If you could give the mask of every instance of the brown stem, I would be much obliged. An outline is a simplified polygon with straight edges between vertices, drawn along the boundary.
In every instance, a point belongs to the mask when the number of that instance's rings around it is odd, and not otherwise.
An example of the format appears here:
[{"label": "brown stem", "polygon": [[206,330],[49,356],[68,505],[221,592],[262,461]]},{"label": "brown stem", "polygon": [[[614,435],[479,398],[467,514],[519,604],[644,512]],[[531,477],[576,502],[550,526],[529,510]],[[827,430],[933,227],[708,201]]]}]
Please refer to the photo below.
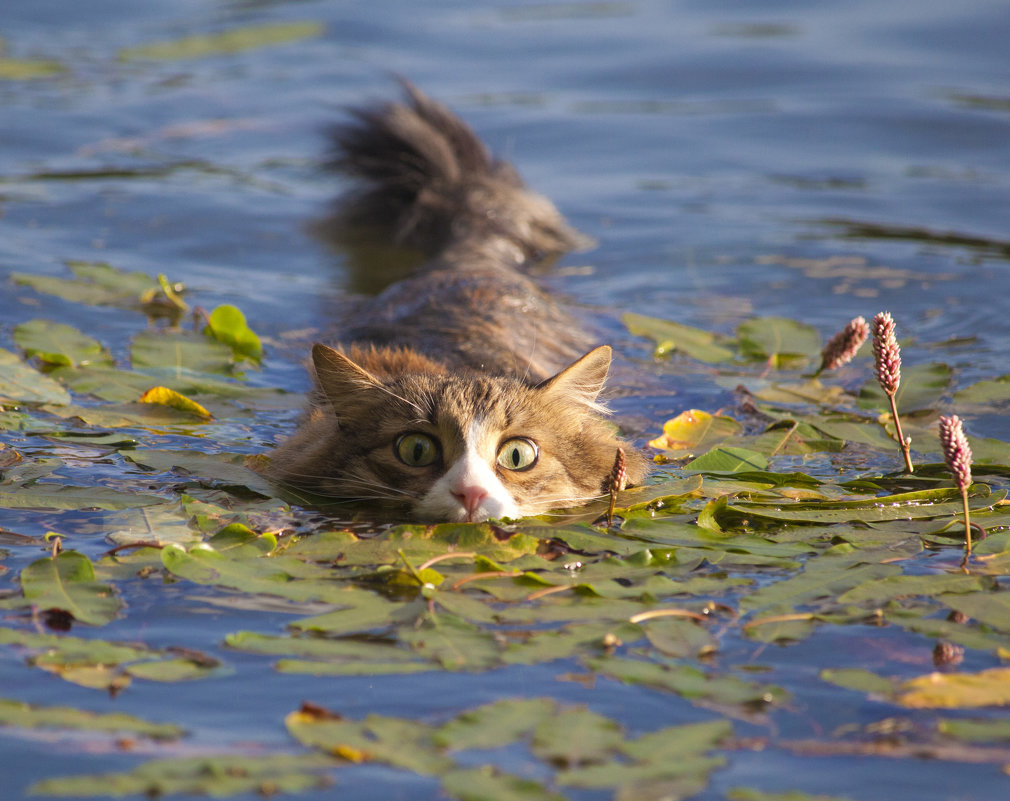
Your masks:
[{"label": "brown stem", "polygon": [[906,471],[910,474],[914,472],[910,454],[910,439],[906,440],[903,435],[896,405],[895,393],[888,393],[891,409],[896,431],[896,436],[904,458]]}]

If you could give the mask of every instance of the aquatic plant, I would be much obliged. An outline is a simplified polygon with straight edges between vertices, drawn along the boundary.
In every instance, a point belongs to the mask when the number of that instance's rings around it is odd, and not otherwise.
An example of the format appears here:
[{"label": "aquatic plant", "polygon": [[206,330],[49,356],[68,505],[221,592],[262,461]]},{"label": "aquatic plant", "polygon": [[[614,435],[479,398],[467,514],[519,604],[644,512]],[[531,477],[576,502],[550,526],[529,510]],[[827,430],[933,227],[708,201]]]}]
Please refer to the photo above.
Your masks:
[{"label": "aquatic plant", "polygon": [[822,362],[815,375],[819,375],[823,371],[837,369],[852,360],[869,335],[870,329],[864,317],[856,316],[847,325],[832,337],[824,347],[821,354]]},{"label": "aquatic plant", "polygon": [[899,388],[901,377],[901,361],[900,350],[895,334],[895,323],[890,313],[885,311],[877,314],[873,321],[873,349],[875,360],[875,374],[880,385],[889,399],[897,439],[903,455],[907,472],[912,473],[914,469],[910,458],[910,439],[903,436],[896,404],[896,394]]},{"label": "aquatic plant", "polygon": [[955,482],[961,493],[964,509],[966,551],[970,554],[972,545],[970,515],[968,501],[968,490],[972,482],[971,467],[972,451],[963,430],[962,422],[957,415],[940,416],[939,434],[944,453],[945,462],[953,475]]}]

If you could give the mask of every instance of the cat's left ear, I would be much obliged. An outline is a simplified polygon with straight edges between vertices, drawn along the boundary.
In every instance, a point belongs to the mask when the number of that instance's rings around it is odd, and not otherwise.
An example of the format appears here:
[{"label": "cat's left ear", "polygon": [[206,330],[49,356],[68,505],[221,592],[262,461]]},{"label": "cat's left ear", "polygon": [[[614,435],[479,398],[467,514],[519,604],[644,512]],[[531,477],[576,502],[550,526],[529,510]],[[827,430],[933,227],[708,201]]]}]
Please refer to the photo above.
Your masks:
[{"label": "cat's left ear", "polygon": [[605,345],[596,348],[583,356],[571,365],[540,384],[536,388],[548,394],[561,394],[573,401],[581,403],[597,412],[606,412],[606,407],[596,401],[605,384],[612,358],[612,349]]}]

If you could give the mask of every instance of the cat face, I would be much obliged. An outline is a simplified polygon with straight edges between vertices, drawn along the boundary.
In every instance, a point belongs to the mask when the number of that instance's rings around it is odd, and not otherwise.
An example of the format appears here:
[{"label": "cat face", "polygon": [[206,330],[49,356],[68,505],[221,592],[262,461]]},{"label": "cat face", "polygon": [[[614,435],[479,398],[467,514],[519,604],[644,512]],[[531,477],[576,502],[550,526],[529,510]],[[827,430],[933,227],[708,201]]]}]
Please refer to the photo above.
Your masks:
[{"label": "cat face", "polygon": [[[601,418],[596,398],[603,385],[610,362],[610,348],[598,348],[549,380],[533,387],[513,378],[466,373],[408,372],[381,380],[339,352],[318,344],[313,352],[318,388],[327,401],[297,438],[299,444],[286,443],[275,456],[279,477],[291,483],[309,485],[328,496],[376,501],[406,509],[414,519],[426,521],[481,521],[491,518],[516,518],[588,501],[602,493],[618,446],[627,448]],[[628,478],[633,483],[642,479],[648,467],[644,458],[635,453],[628,460]]]}]

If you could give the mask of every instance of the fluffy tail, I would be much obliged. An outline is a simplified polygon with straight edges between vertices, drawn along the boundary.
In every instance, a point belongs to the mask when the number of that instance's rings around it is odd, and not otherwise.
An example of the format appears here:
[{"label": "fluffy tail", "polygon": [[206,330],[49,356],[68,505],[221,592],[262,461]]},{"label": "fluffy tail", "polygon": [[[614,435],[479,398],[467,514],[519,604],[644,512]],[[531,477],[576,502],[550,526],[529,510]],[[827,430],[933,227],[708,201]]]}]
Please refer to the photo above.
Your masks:
[{"label": "fluffy tail", "polygon": [[591,244],[591,240],[571,228],[549,200],[527,189],[511,164],[495,160],[468,125],[446,108],[404,80],[405,100],[351,111],[352,121],[333,129],[334,153],[331,165],[357,181],[360,187],[342,199],[338,219],[354,228],[370,230],[384,240],[422,251],[426,256],[461,267],[483,254],[497,253],[497,259],[519,266]]}]

